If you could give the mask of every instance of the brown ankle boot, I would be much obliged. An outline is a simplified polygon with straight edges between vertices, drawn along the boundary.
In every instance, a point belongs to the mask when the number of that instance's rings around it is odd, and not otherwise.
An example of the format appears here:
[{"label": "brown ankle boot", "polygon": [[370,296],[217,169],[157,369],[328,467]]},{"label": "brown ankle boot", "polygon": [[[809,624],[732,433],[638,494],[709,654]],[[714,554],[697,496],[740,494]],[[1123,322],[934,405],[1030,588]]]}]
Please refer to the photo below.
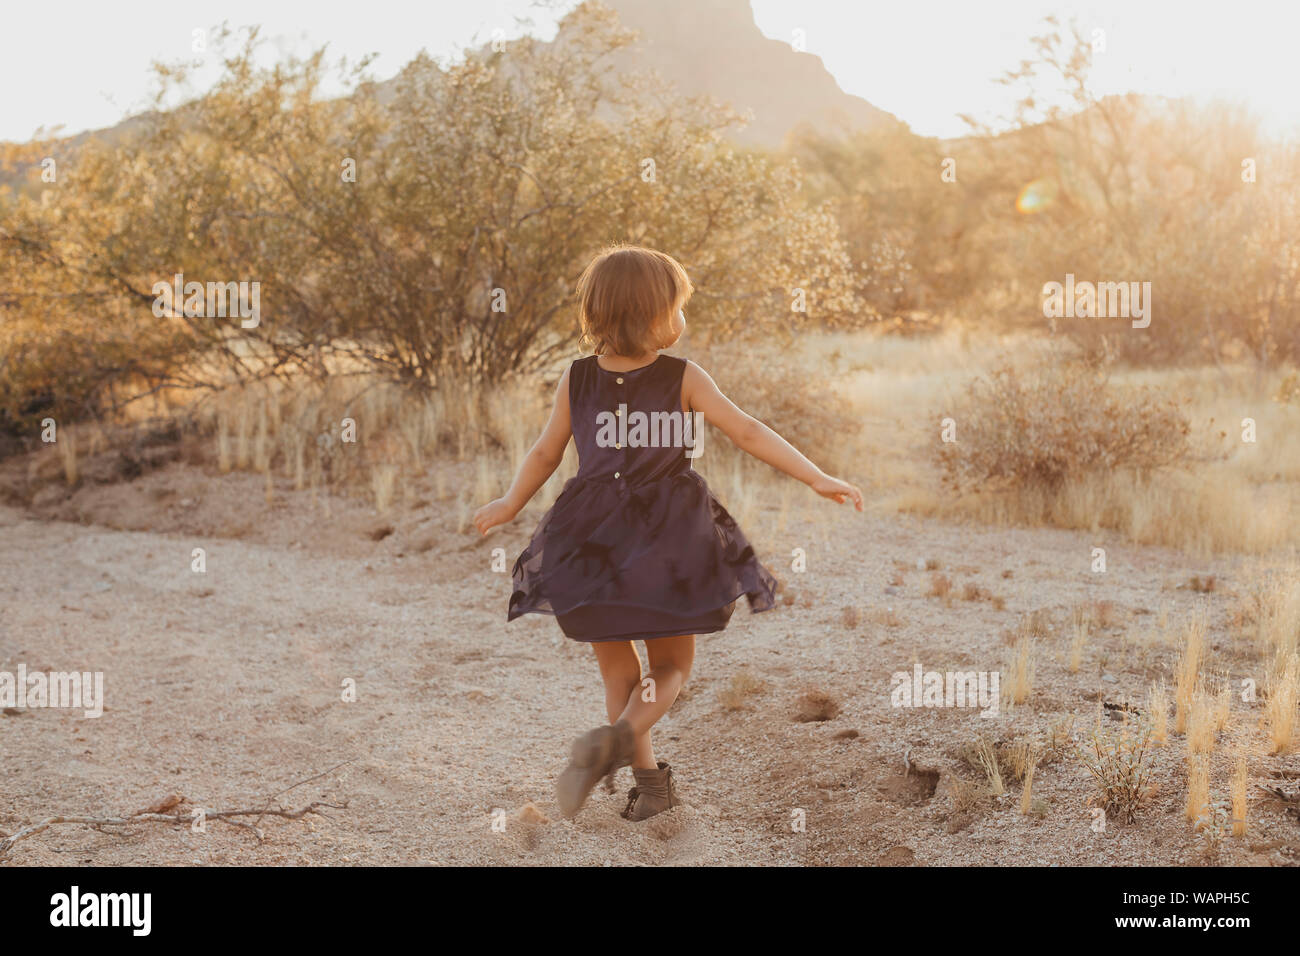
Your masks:
[{"label": "brown ankle boot", "polygon": [[602,778],[631,763],[634,746],[634,735],[631,725],[623,719],[612,725],[599,727],[583,735],[573,745],[570,762],[557,782],[556,794],[562,816],[571,817],[579,811],[593,788]]},{"label": "brown ankle boot", "polygon": [[634,821],[641,821],[676,806],[680,805],[672,775],[671,767],[667,762],[659,761],[656,770],[632,768],[636,784],[629,792],[627,805],[622,814],[624,818]]}]

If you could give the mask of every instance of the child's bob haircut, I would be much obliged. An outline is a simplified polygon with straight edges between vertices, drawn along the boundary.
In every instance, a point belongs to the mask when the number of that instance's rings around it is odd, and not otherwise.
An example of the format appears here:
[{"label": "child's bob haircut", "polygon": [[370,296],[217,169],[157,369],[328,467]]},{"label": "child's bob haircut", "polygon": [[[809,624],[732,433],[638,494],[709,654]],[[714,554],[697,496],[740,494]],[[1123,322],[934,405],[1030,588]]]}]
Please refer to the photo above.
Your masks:
[{"label": "child's bob haircut", "polygon": [[635,357],[663,347],[663,326],[689,299],[694,289],[683,267],[673,258],[663,253],[639,246],[620,244],[598,255],[585,269],[578,283],[582,344],[598,354],[610,353]]}]

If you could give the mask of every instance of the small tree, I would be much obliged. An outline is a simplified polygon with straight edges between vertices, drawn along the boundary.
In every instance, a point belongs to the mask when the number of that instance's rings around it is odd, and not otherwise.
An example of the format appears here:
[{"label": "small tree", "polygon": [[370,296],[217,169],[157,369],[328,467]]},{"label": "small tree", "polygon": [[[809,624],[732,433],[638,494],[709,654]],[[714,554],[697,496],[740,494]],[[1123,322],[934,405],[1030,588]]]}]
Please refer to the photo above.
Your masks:
[{"label": "small tree", "polygon": [[[20,417],[33,395],[49,389],[61,402],[70,379],[85,407],[127,382],[205,386],[223,378],[365,369],[414,385],[432,386],[446,369],[486,379],[541,368],[575,349],[575,282],[583,267],[606,243],[623,240],[653,245],[681,259],[697,286],[691,324],[731,335],[865,321],[848,258],[829,210],[808,205],[796,164],[728,148],[720,133],[738,118],[713,103],[683,100],[648,78],[614,76],[609,56],[632,39],[605,7],[586,2],[564,18],[552,44],[525,38],[446,67],[419,55],[388,83],[371,82],[364,62],[343,73],[346,96],[323,99],[324,53],[258,68],[256,30],[239,42],[223,31],[213,45],[229,52],[224,75],[211,90],[172,111],[160,105],[186,82],[183,69],[160,69],[159,107],[120,143],[92,142],[69,159],[64,179],[42,199],[21,196],[0,208],[0,299],[11,376],[0,403]],[[180,272],[189,281],[258,281],[263,319],[255,329],[227,319],[180,314],[155,317],[153,285]],[[75,351],[51,345],[50,329],[84,332]]]},{"label": "small tree", "polygon": [[[1108,351],[1134,360],[1157,361],[1218,357],[1236,340],[1264,362],[1300,357],[1300,239],[1294,227],[1300,199],[1300,149],[1267,142],[1256,120],[1238,109],[1131,95],[1099,97],[1092,89],[1092,40],[1048,17],[1043,35],[1034,38],[1034,55],[1001,79],[1021,92],[1010,133],[981,138],[987,165],[1001,169],[1000,231],[1002,280],[1017,290],[1013,300],[1025,322],[1041,322],[1041,285],[1070,273],[1089,281],[1150,282],[1154,312],[1150,327],[1135,331],[1124,317],[1059,319],[1056,327],[1096,355]],[[1244,165],[1248,160],[1258,171],[1253,181]],[[1032,186],[1035,202],[1023,201]]]}]

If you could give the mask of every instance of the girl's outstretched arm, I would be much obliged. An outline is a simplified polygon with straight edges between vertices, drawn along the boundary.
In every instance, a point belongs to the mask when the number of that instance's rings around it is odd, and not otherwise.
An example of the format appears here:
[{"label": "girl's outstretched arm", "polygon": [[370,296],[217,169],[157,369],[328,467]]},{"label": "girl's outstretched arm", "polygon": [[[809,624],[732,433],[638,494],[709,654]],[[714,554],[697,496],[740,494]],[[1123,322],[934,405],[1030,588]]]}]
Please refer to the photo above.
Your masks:
[{"label": "girl's outstretched arm", "polygon": [[861,491],[853,485],[826,474],[767,425],[744,412],[722,393],[707,372],[693,362],[688,362],[683,381],[683,398],[688,408],[702,413],[707,421],[720,429],[740,449],[808,485],[819,494],[841,503],[851,499],[858,511],[863,511],[863,499]]},{"label": "girl's outstretched arm", "polygon": [[550,418],[541,435],[526,455],[512,484],[504,496],[486,504],[475,513],[473,521],[480,534],[486,534],[491,528],[511,521],[550,477],[562,462],[565,449],[571,438],[571,425],[569,401],[569,372],[567,368],[557,385],[554,404]]}]

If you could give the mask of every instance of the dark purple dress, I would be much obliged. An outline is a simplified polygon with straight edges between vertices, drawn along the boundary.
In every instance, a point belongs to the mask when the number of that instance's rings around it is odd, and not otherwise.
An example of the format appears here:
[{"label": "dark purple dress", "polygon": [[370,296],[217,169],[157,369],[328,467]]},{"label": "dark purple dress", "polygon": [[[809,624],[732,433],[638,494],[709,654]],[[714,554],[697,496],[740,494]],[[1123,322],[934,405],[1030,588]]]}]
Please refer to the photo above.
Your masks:
[{"label": "dark purple dress", "polygon": [[[579,457],[579,472],[564,487],[514,566],[508,621],[527,613],[553,613],[566,636],[579,641],[632,640],[715,632],[726,627],[737,599],[744,594],[753,613],[772,608],[777,581],[758,561],[746,537],[694,470],[687,450],[690,434],[675,425],[685,425],[680,392],[686,361],[662,354],[653,363],[631,371],[613,372],[600,368],[595,355],[574,362],[570,370],[569,395],[572,430]],[[625,415],[629,423],[622,433],[613,424]],[[677,423],[662,413],[677,413]],[[649,419],[650,429],[637,429]]]}]

